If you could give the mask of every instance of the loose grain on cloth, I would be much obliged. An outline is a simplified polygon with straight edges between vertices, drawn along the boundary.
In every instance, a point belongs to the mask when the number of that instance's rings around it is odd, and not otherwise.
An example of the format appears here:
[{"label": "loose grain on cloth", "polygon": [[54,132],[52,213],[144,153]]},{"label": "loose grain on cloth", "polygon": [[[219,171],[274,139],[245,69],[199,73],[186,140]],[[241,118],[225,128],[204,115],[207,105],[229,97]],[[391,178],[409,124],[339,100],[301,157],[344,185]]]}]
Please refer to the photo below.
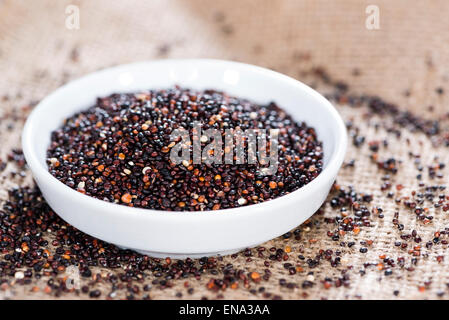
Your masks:
[{"label": "loose grain on cloth", "polygon": [[[24,118],[31,108],[27,105],[43,98],[63,83],[93,71],[113,65],[148,59],[202,57],[236,60],[272,68],[305,82],[324,94],[334,91],[318,73],[309,71],[317,67],[325,68],[332,79],[338,79],[349,85],[350,94],[376,95],[422,117],[441,120],[445,126],[449,91],[449,19],[449,3],[443,0],[430,2],[376,1],[380,9],[380,30],[365,29],[367,1],[219,1],[131,1],[121,2],[99,1],[7,1],[0,1],[0,88],[1,136],[0,159],[5,160],[12,149],[20,148],[20,135]],[[237,269],[264,274],[265,269],[271,270],[269,281],[240,283],[236,289],[209,290],[207,284],[221,275],[203,274],[200,280],[189,278],[190,294],[184,284],[187,279],[171,280],[171,286],[162,290],[155,284],[147,293],[154,299],[221,297],[233,299],[281,297],[285,299],[377,299],[410,299],[447,298],[449,278],[446,235],[440,235],[439,242],[427,248],[426,243],[434,240],[435,234],[449,226],[449,213],[426,202],[421,206],[429,208],[425,214],[434,218],[430,221],[417,219],[417,215],[395,199],[420,189],[417,175],[422,174],[422,183],[430,186],[447,184],[448,168],[441,168],[432,180],[429,168],[441,163],[449,164],[449,149],[417,130],[402,129],[398,138],[390,116],[372,116],[365,105],[354,107],[349,100],[343,98],[334,102],[345,121],[352,123],[350,148],[336,183],[347,191],[351,185],[358,194],[372,195],[373,199],[368,205],[370,226],[340,234],[338,242],[328,235],[337,229],[330,221],[341,214],[340,208],[333,208],[329,203],[306,224],[300,227],[300,239],[296,240],[294,235],[278,238],[262,245],[269,250],[272,246],[288,254],[287,261],[270,261],[267,268],[263,262],[269,258],[259,258],[255,248],[250,256],[225,257],[218,265],[230,263]],[[55,299],[55,291],[47,288],[48,276],[22,286],[13,276],[2,279],[0,298]],[[9,187],[31,185],[31,176],[11,175],[11,171],[20,171],[10,162],[1,175],[0,198],[5,201]],[[65,8],[69,3],[80,7],[80,30],[70,30],[65,27]],[[111,291],[110,283],[100,281],[94,286],[105,299]],[[78,291],[57,293],[63,298],[78,299],[90,296]],[[395,158],[396,175],[389,170],[390,162],[382,170],[376,163]],[[94,274],[120,273],[124,271],[98,268],[93,269]],[[117,290],[114,297],[123,299],[129,294],[125,287]],[[140,285],[151,284],[156,277],[150,273]],[[362,135],[366,141],[357,148],[352,141]],[[415,163],[415,154],[421,154],[422,173]],[[373,160],[372,141],[381,141]],[[416,237],[400,239],[412,233],[413,229],[422,240],[417,244]],[[391,189],[382,191],[381,187],[388,179]],[[291,274],[284,264],[289,262],[296,272]],[[394,222],[395,212],[399,212],[398,222]],[[83,278],[83,286],[92,280]],[[141,289],[135,298],[144,296]],[[377,208],[382,208],[382,219]]]}]

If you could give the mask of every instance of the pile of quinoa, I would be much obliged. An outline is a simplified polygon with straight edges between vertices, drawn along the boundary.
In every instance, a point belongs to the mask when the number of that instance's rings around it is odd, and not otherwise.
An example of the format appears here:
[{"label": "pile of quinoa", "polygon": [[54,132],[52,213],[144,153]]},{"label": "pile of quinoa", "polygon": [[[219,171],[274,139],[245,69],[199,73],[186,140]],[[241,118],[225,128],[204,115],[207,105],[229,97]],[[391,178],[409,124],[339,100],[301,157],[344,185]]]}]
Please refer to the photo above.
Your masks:
[{"label": "pile of quinoa", "polygon": [[[162,210],[179,211],[217,210],[259,203],[282,196],[298,189],[316,178],[322,170],[323,162],[322,143],[318,140],[315,130],[302,122],[297,122],[274,103],[260,105],[213,90],[197,91],[175,87],[165,90],[120,94],[113,94],[107,97],[99,98],[94,106],[67,119],[61,127],[52,133],[50,146],[47,153],[47,161],[50,173],[66,185],[87,195],[106,201],[137,207]],[[279,129],[278,162],[277,172],[273,175],[264,175],[259,161],[255,164],[193,164],[192,159],[175,165],[170,159],[170,150],[176,143],[170,139],[173,130],[182,128],[191,132],[194,122],[201,122],[202,130],[217,129],[225,136],[225,129],[239,129],[243,131],[250,129]],[[202,148],[208,143],[201,138]]]},{"label": "pile of quinoa", "polygon": [[[428,120],[407,112],[377,97],[351,94],[346,85],[330,80],[326,73],[315,71],[334,90],[327,96],[344,110],[342,103],[368,114],[361,119],[349,117],[347,124],[352,142],[349,154],[362,154],[356,159],[347,158],[342,171],[350,172],[366,165],[375,167],[379,174],[378,179],[373,181],[377,195],[360,190],[360,185],[334,184],[329,197],[313,217],[297,228],[270,242],[229,256],[179,260],[150,258],[128,250],[123,250],[83,233],[65,222],[54,213],[45,201],[37,187],[25,187],[24,178],[30,174],[20,149],[14,149],[0,161],[0,177],[22,186],[10,191],[0,210],[0,297],[8,299],[25,295],[31,297],[72,297],[102,299],[150,299],[159,297],[217,299],[236,296],[269,299],[332,297],[338,291],[350,298],[371,298],[361,293],[363,278],[375,276],[381,284],[384,297],[408,297],[415,291],[425,297],[447,297],[449,284],[434,277],[444,268],[449,242],[449,228],[437,221],[445,218],[449,209],[449,199],[443,173],[448,166],[436,154],[430,163],[420,153],[419,143],[406,137],[407,131],[424,133],[432,142],[438,142],[438,151],[447,151],[448,132],[444,130],[445,120]],[[401,158],[388,146],[403,142],[410,149],[406,159],[415,164],[416,177],[402,181],[397,175],[404,170]],[[30,110],[13,109],[0,124],[9,128],[24,122],[24,117]],[[381,226],[391,232],[391,242],[386,246],[377,239],[378,234],[368,231]],[[360,121],[378,116],[382,121],[367,125],[380,133],[392,133],[382,138],[374,137]],[[69,286],[74,267],[79,273],[81,286],[74,288]],[[422,274],[422,265],[428,266],[432,275]],[[410,282],[418,274],[422,280]],[[402,280],[407,280],[408,286],[404,287]]]}]

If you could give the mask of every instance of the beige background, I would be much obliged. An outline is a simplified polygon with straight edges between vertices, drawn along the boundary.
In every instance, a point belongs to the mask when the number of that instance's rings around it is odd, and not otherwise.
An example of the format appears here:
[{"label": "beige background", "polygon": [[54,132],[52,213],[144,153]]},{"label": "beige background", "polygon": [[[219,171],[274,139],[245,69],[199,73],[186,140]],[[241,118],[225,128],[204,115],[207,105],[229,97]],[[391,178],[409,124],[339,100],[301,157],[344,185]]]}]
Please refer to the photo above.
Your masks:
[{"label": "beige background", "polygon": [[[334,78],[343,80],[349,84],[352,92],[374,94],[399,104],[400,108],[431,118],[442,116],[449,111],[447,95],[436,95],[436,87],[448,88],[449,64],[449,1],[319,0],[301,1],[245,0],[241,1],[171,0],[131,1],[39,1],[2,0],[0,6],[0,112],[7,120],[25,104],[41,99],[63,83],[92,71],[118,64],[148,59],[202,57],[236,60],[272,68],[317,87],[322,93],[327,90],[312,77],[302,72],[321,65]],[[378,256],[385,252],[392,257],[405,256],[408,262],[411,256],[391,245],[398,237],[398,231],[390,224],[396,205],[379,191],[381,173],[371,164],[366,146],[361,151],[351,146],[346,159],[356,159],[356,169],[343,169],[338,180],[342,186],[354,185],[357,190],[375,193],[374,205],[380,205],[386,210],[383,221],[373,219],[373,228],[364,229],[355,239],[356,243],[370,238],[374,243],[367,254],[359,254],[357,245],[352,249],[342,248],[344,264],[337,271],[324,263],[314,271],[316,285],[310,289],[279,289],[278,279],[283,278],[301,284],[307,276],[307,271],[290,277],[280,263],[272,266],[274,276],[265,286],[271,292],[280,294],[285,298],[343,299],[348,298],[394,298],[393,290],[400,290],[399,298],[436,298],[437,291],[447,291],[449,259],[437,264],[435,256],[446,253],[441,246],[428,251],[428,258],[421,258],[416,271],[408,272],[395,267],[394,275],[387,278],[373,267],[362,278],[358,273],[365,262],[379,262]],[[306,239],[300,241],[276,239],[265,246],[283,247],[288,244],[293,247],[292,264],[300,263],[296,257],[300,253],[314,257],[320,248],[338,248],[326,235],[328,226],[321,224],[306,234]],[[419,134],[405,133],[402,141],[391,139],[391,146],[380,155],[386,157],[392,155],[405,161],[409,150],[404,142],[406,137],[423,144],[414,147],[414,152],[423,151],[423,164],[431,164],[435,155],[448,164],[449,157],[448,148],[432,148],[429,139]],[[436,212],[434,223],[425,226],[415,220],[413,215],[404,210],[400,217],[407,229],[417,229],[425,241],[431,239],[434,232],[448,226],[446,215]],[[377,133],[363,116],[366,110],[338,106],[345,119],[360,120],[360,126],[368,141],[389,136],[383,129]],[[4,157],[11,147],[19,147],[21,120],[11,132],[4,129],[8,122],[2,122],[0,157]],[[324,290],[320,281],[327,276],[336,278],[349,266],[353,266],[350,272],[351,286]],[[404,161],[395,180],[405,185],[404,194],[416,187],[415,168]],[[69,3],[80,7],[81,23],[79,31],[65,28],[65,8]],[[366,30],[365,24],[367,4],[377,4],[380,9],[380,30]],[[174,298],[177,291],[185,292],[181,282],[171,289],[149,292],[153,298]],[[191,298],[216,297],[215,293],[208,292],[205,288],[208,278],[195,282],[197,289]],[[249,265],[241,257],[231,262],[249,271],[260,269],[264,261],[256,259]],[[242,288],[223,292],[225,298],[258,298]],[[16,298],[50,298],[43,293],[31,294],[27,288],[15,287]],[[7,186],[29,183],[29,178],[15,181],[4,175],[1,197],[5,199]],[[417,288],[427,281],[432,282],[424,293]],[[325,215],[334,216],[338,214],[327,207]],[[427,111],[430,105],[434,106],[434,113]],[[307,241],[313,238],[319,241],[313,244]],[[382,123],[386,119],[370,119]],[[322,222],[322,215],[313,219]],[[353,76],[356,69],[361,75]]]}]

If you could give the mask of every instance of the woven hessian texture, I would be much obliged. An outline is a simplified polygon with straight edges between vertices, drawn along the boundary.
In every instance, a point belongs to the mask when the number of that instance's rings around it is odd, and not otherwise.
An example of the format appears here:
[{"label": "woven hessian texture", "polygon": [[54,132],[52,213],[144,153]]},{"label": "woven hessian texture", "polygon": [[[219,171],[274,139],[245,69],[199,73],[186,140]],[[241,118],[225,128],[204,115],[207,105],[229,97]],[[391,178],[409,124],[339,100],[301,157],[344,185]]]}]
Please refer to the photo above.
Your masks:
[{"label": "woven hessian texture", "polygon": [[[114,65],[147,59],[202,57],[235,60],[271,68],[299,79],[325,93],[329,91],[309,70],[319,66],[326,69],[332,78],[344,81],[349,85],[351,93],[377,95],[396,104],[402,109],[429,118],[443,117],[448,111],[448,94],[437,94],[436,88],[449,88],[449,4],[446,0],[413,2],[402,0],[391,1],[327,0],[296,1],[249,0],[239,1],[220,0],[85,1],[7,1],[0,1],[0,110],[2,118],[0,136],[0,159],[5,158],[12,148],[20,148],[20,135],[23,123],[21,112],[23,106],[43,98],[64,83],[90,72]],[[440,209],[428,208],[435,218],[428,225],[417,220],[415,215],[387,197],[380,187],[384,173],[372,161],[367,143],[357,149],[351,142],[345,162],[355,159],[355,166],[342,168],[336,181],[345,189],[352,185],[356,191],[373,194],[374,198],[368,208],[382,207],[385,218],[371,218],[371,227],[362,229],[357,235],[349,232],[342,241],[355,241],[354,247],[341,247],[326,234],[335,227],[324,222],[324,218],[339,216],[340,210],[325,206],[324,213],[314,216],[310,227],[303,227],[301,240],[279,238],[266,243],[263,247],[290,248],[289,261],[271,263],[271,279],[251,286],[256,289],[263,285],[268,291],[285,299],[432,299],[449,297],[446,285],[449,281],[449,257],[438,262],[437,256],[447,256],[447,245],[439,245],[427,250],[423,245],[433,238],[434,232],[449,226],[449,216]],[[427,136],[404,129],[399,140],[381,126],[377,131],[374,123],[388,124],[389,118],[364,117],[368,109],[348,107],[343,101],[336,106],[345,120],[354,122],[367,141],[388,139],[389,145],[379,150],[379,159],[392,157],[403,161],[397,165],[399,170],[391,179],[395,196],[406,195],[418,188],[417,171],[408,152],[421,153],[423,166],[434,164],[436,155],[439,162],[449,164],[449,148],[433,145]],[[248,288],[229,289],[216,293],[205,288],[211,275],[204,275],[200,280],[188,279],[196,291],[188,296],[182,280],[174,281],[171,288],[149,291],[153,299],[176,299],[176,292],[183,292],[183,298],[216,298],[219,293],[228,299],[264,298],[261,294],[252,294]],[[400,211],[400,221],[408,232],[415,229],[423,239],[421,256],[413,271],[406,271],[413,257],[408,251],[415,245],[411,240],[407,249],[395,247],[401,232],[391,223],[396,210]],[[326,260],[312,270],[298,256],[315,257],[321,249],[341,250],[341,264],[335,269]],[[28,286],[11,286],[12,293],[0,292],[0,297],[47,299],[53,297],[43,291],[31,292],[31,286],[46,287],[44,278]],[[242,254],[235,259],[226,256],[223,262],[251,272],[264,270],[263,260],[254,256],[249,263]],[[8,187],[32,184],[31,176],[11,178],[6,169],[0,181],[0,198],[6,200]],[[368,30],[365,26],[365,7],[373,1],[380,7],[380,30]],[[65,8],[69,3],[80,7],[80,30],[70,30],[65,27]],[[388,277],[378,266],[382,255],[392,258],[405,257],[406,265],[402,268],[396,266]],[[342,277],[342,271],[349,275],[349,286],[325,288],[321,282],[327,277],[334,280]],[[443,169],[444,178],[429,180],[427,173],[423,172],[423,182],[430,185],[447,183],[448,169]],[[291,276],[282,265],[286,262],[305,269]],[[296,283],[298,288],[290,289],[279,285],[280,278]],[[373,241],[367,253],[360,253],[361,241]],[[76,299],[88,297],[74,291],[62,297]],[[13,128],[8,130],[14,111],[19,114]],[[310,280],[315,284],[309,288],[302,288],[304,280]],[[399,192],[393,187],[400,183],[405,187]],[[120,272],[97,268],[96,272]],[[110,290],[105,284],[103,299]],[[123,291],[116,298],[123,298],[127,292]],[[364,268],[365,263],[374,263],[372,267]],[[151,274],[145,281],[151,283]],[[438,292],[446,293],[439,298]]]}]

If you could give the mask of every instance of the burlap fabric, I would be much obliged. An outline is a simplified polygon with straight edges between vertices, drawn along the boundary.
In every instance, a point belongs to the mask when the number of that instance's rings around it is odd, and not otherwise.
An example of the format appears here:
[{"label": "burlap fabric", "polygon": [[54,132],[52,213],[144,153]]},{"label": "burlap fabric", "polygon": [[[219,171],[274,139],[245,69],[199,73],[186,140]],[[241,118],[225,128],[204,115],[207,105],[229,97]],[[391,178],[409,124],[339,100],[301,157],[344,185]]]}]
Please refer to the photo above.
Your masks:
[{"label": "burlap fabric", "polygon": [[[303,72],[317,66],[325,67],[332,77],[343,80],[350,85],[352,92],[374,94],[396,103],[402,108],[430,118],[442,117],[447,111],[448,94],[436,94],[436,87],[447,87],[449,64],[449,5],[448,1],[362,1],[358,0],[332,1],[274,1],[270,0],[238,1],[175,0],[129,1],[24,1],[2,0],[0,4],[0,88],[2,121],[0,155],[2,160],[12,148],[20,147],[19,139],[22,125],[23,106],[43,98],[63,83],[90,72],[113,65],[142,60],[160,58],[204,57],[237,60],[271,68],[297,78],[326,92],[316,78]],[[346,160],[355,159],[355,167],[342,169],[337,182],[343,186],[353,185],[356,190],[374,194],[372,205],[384,208],[385,219],[373,219],[371,228],[364,228],[357,236],[347,234],[344,240],[357,242],[353,248],[341,247],[325,234],[331,228],[323,222],[324,217],[334,217],[339,213],[327,206],[324,213],[313,218],[313,227],[304,229],[301,241],[276,239],[264,244],[267,248],[291,246],[290,264],[304,266],[304,270],[291,277],[281,263],[273,263],[270,269],[273,274],[269,281],[261,284],[269,291],[286,299],[354,299],[439,298],[437,292],[444,292],[443,299],[449,295],[446,285],[449,281],[448,258],[438,263],[436,256],[446,255],[447,246],[437,246],[424,252],[413,272],[397,266],[389,277],[375,267],[364,269],[364,263],[380,263],[379,254],[395,259],[404,255],[409,266],[411,255],[393,245],[400,235],[392,223],[394,211],[399,208],[401,221],[407,230],[417,229],[424,242],[432,239],[434,232],[448,226],[447,214],[430,208],[436,218],[427,226],[417,221],[414,215],[398,206],[380,190],[382,172],[369,159],[370,153],[366,145],[359,149],[350,144]],[[417,187],[416,170],[408,155],[409,149],[422,154],[423,165],[431,165],[438,154],[440,162],[449,163],[449,150],[444,147],[432,147],[430,140],[422,134],[404,131],[401,139],[392,138],[384,129],[377,130],[368,123],[389,121],[387,119],[365,118],[366,108],[353,108],[340,104],[338,108],[344,118],[357,124],[367,141],[388,138],[390,145],[379,152],[381,158],[392,156],[403,161],[392,181],[394,185],[400,183],[405,186],[398,194],[405,195]],[[210,276],[204,275],[200,281],[190,280],[195,289],[192,296],[187,295],[182,281],[174,282],[174,288],[149,291],[153,299],[176,298],[176,292],[182,292],[184,298],[215,298],[218,294],[205,289]],[[314,257],[322,249],[341,250],[342,265],[334,269],[326,262],[311,270],[297,256]],[[0,291],[2,298],[53,298],[43,291],[31,292],[31,286],[12,286],[9,292]],[[380,7],[380,30],[368,30],[365,26],[365,7],[373,2]],[[67,4],[76,4],[80,10],[80,30],[69,30],[65,24]],[[7,170],[2,174],[0,197],[5,200],[9,186],[31,184],[31,177],[11,179]],[[223,263],[230,263],[249,271],[265,269],[262,259],[255,258],[249,263],[240,255],[238,259],[225,258]],[[350,285],[326,290],[320,282],[326,277],[335,279],[342,277],[342,271],[349,275]],[[226,298],[262,298],[261,294],[254,295],[242,287],[219,292]],[[282,278],[298,284],[298,289],[281,288],[278,281]],[[373,240],[367,254],[359,253],[360,241]],[[443,184],[449,173],[444,169],[445,178],[429,181],[425,173],[422,181],[432,184]],[[307,278],[316,284],[310,288],[300,287]],[[74,293],[62,297],[79,299],[87,296]],[[45,287],[44,280],[32,286]],[[428,106],[434,106],[434,111],[430,114]],[[414,147],[407,146],[407,137]],[[358,270],[367,270],[363,277]],[[125,297],[123,291],[116,298]]]}]

